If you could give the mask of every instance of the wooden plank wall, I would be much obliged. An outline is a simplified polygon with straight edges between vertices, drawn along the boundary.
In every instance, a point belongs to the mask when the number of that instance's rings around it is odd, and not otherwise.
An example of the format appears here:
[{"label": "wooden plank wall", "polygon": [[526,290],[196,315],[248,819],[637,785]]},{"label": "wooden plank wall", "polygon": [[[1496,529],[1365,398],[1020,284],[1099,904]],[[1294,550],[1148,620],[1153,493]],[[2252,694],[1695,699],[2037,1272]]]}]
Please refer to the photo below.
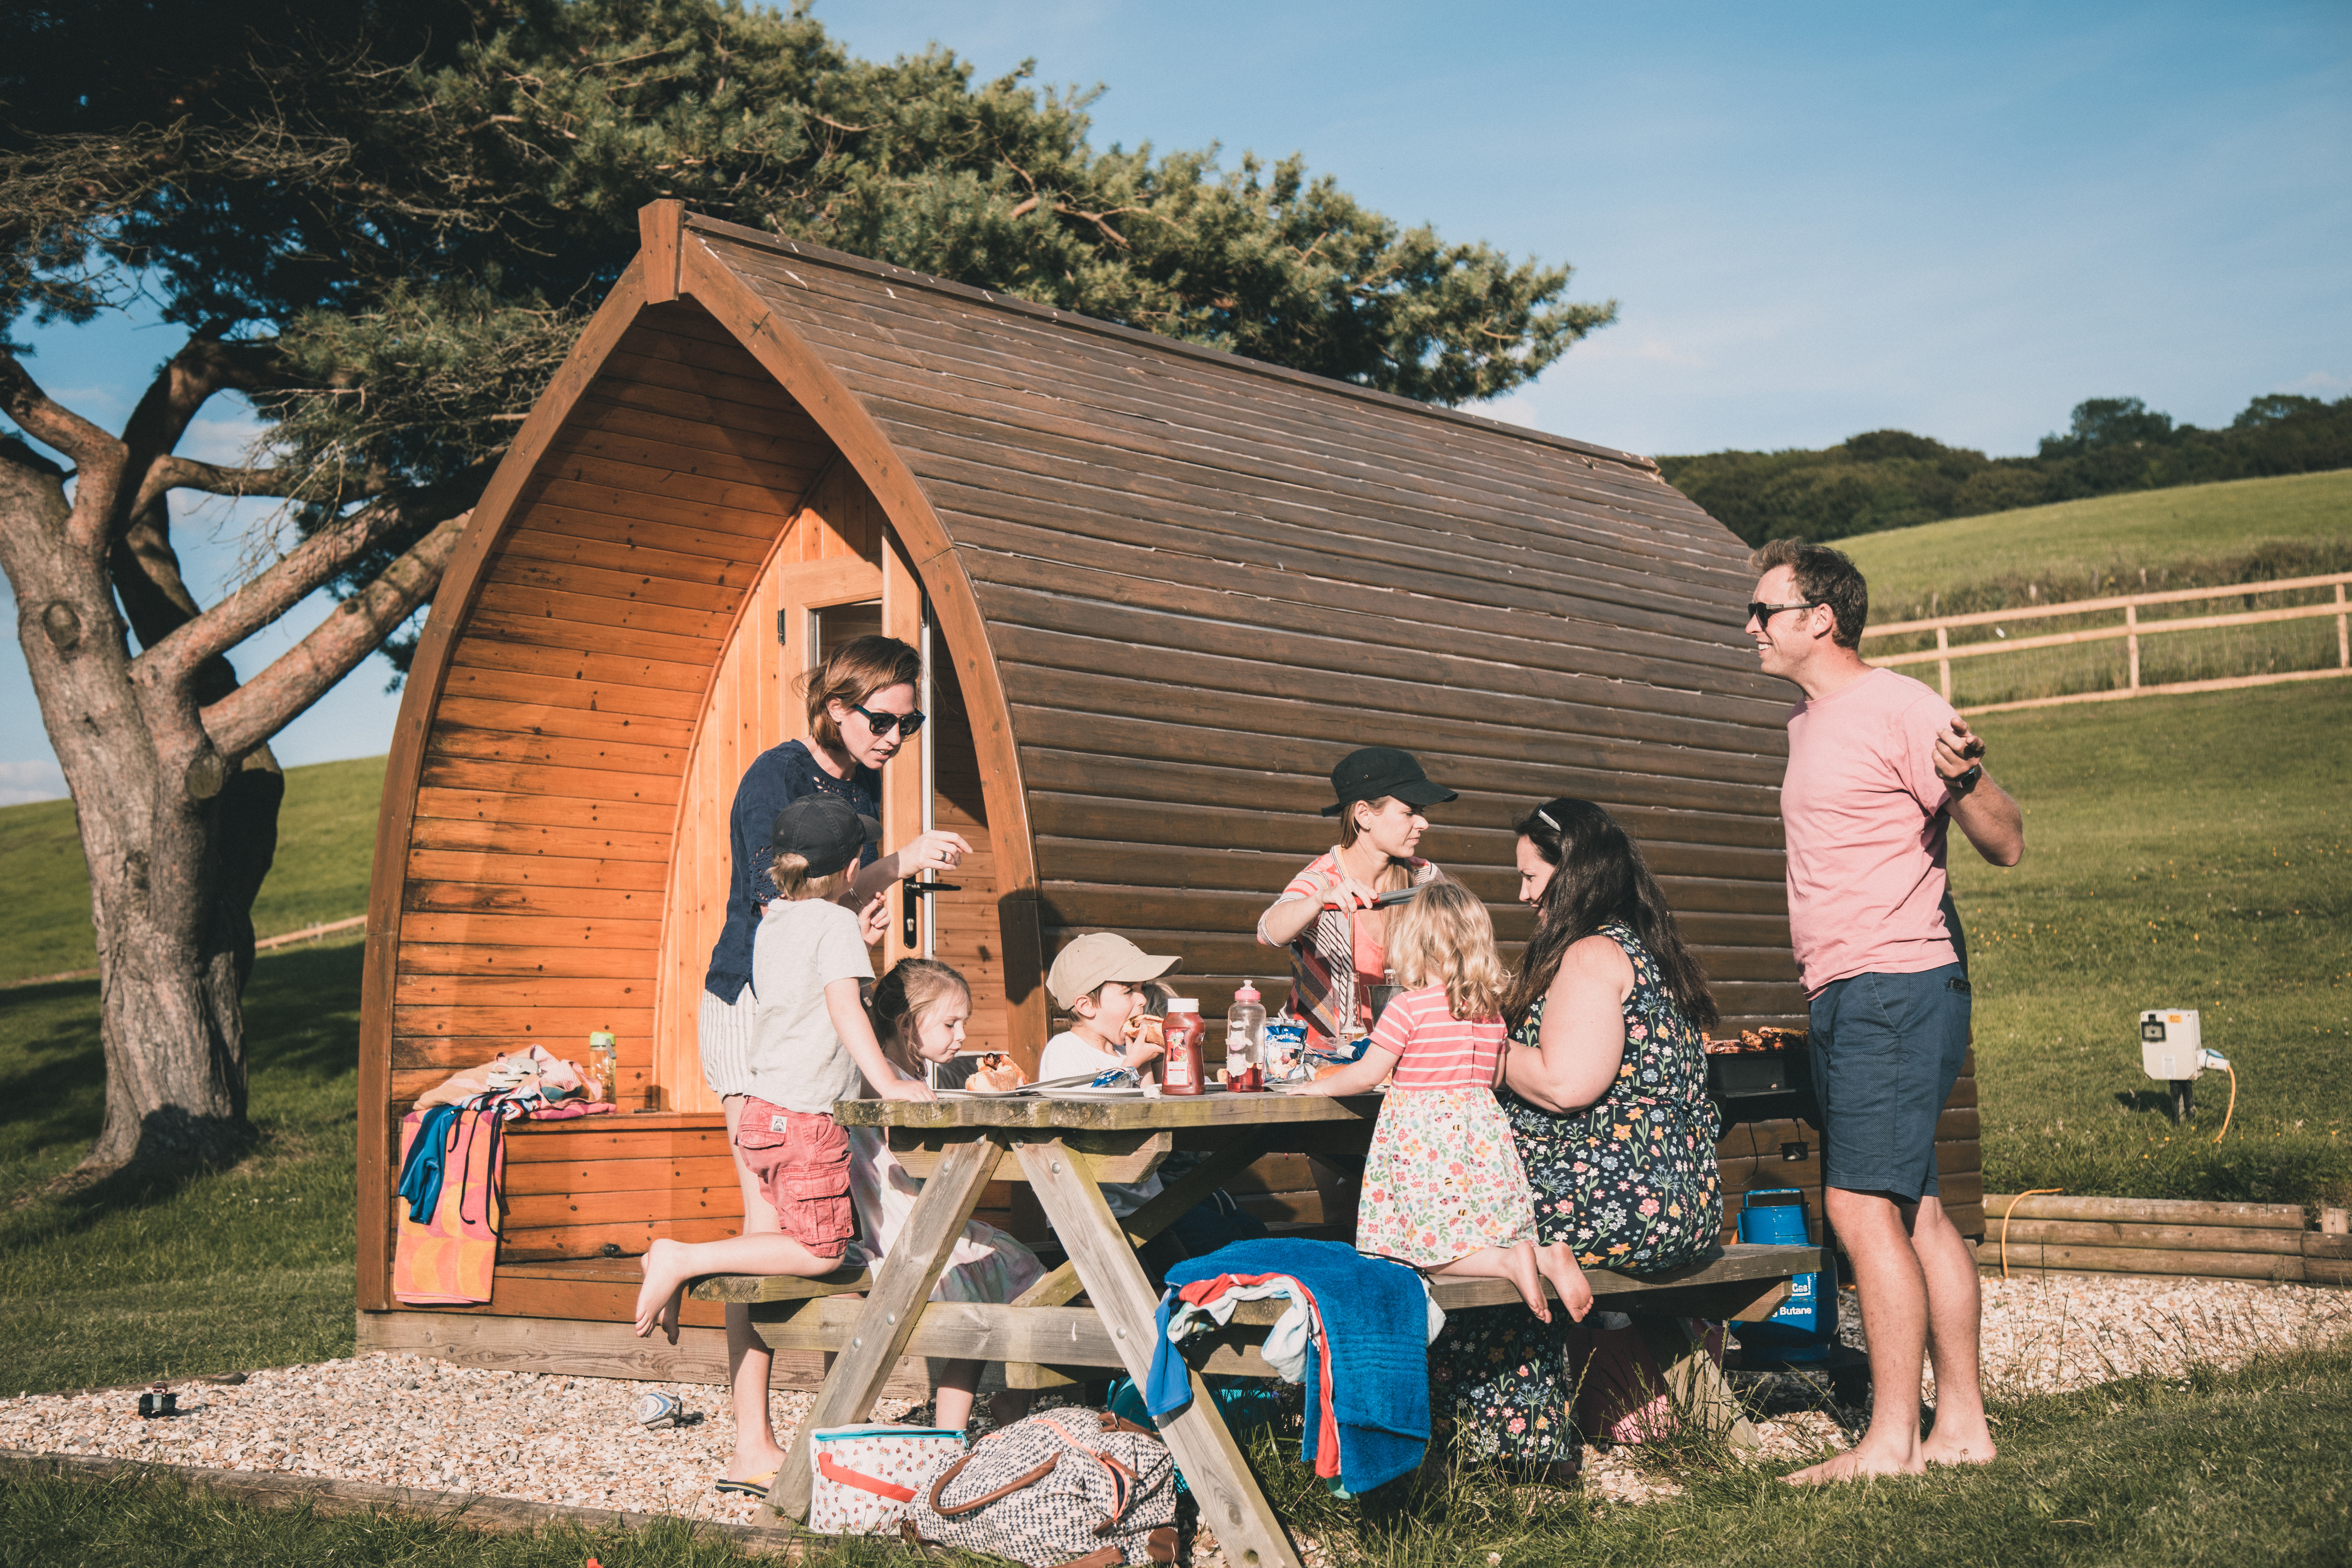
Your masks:
[{"label": "wooden plank wall", "polygon": [[697,1013],[711,951],[723,926],[731,866],[730,813],[743,772],[762,752],[805,733],[804,710],[791,685],[806,650],[778,646],[778,613],[801,608],[789,586],[803,567],[835,561],[873,565],[875,593],[879,594],[879,559],[884,524],[869,493],[848,468],[835,462],[789,520],[718,658],[684,773],[673,856],[667,868],[652,1060],[667,1105],[680,1110],[716,1110],[719,1103],[702,1079],[697,1044]]},{"label": "wooden plank wall", "polygon": [[[1004,994],[1003,944],[1000,924],[996,868],[971,727],[951,659],[933,658],[934,718],[923,734],[934,749],[934,825],[961,833],[973,848],[951,875],[943,878],[961,890],[930,898],[936,927],[930,933],[932,955],[960,971],[973,991],[973,1011],[967,1026],[967,1047],[972,1052],[1012,1049]],[[1025,1068],[1034,1071],[1033,1053],[1024,1058]]]},{"label": "wooden plank wall", "polygon": [[576,1058],[596,1028],[619,1036],[625,1098],[650,1081],[662,910],[683,779],[706,689],[746,594],[832,447],[740,347],[714,341],[698,306],[654,307],[626,334],[547,452],[491,553],[480,598],[458,637],[428,738],[407,860],[395,979],[391,1094],[394,1116],[448,1073],[533,1041]]},{"label": "wooden plank wall", "polygon": [[1116,929],[1152,950],[1180,952],[1205,1009],[1219,1011],[1244,975],[1286,984],[1286,963],[1252,940],[1255,916],[1303,862],[1332,842],[1326,772],[1358,744],[1403,744],[1464,798],[1438,811],[1424,849],[1490,900],[1506,940],[1523,939],[1507,822],[1552,795],[1580,794],[1611,805],[1643,842],[1735,1022],[1792,1018],[1802,1011],[1788,946],[1777,802],[1790,690],[1761,677],[1739,624],[1752,578],[1738,542],[1634,458],[1410,405],[691,219],[688,243],[701,243],[856,393],[928,495],[978,596],[1008,700],[1034,827],[1047,956],[1082,929]]}]

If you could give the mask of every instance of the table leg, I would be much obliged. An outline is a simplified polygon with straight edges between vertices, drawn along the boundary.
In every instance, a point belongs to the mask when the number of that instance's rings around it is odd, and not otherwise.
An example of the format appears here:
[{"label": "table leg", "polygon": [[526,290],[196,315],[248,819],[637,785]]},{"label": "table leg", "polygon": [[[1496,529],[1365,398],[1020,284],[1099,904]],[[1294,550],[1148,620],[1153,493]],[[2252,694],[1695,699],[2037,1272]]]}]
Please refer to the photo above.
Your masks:
[{"label": "table leg", "polygon": [[[1112,1335],[1129,1373],[1140,1387],[1147,1381],[1155,1346],[1157,1302],[1146,1277],[1082,1157],[1055,1142],[1021,1143],[1017,1150],[1024,1173],[1075,1265],[1090,1300]],[[1303,1568],[1197,1372],[1192,1373],[1192,1403],[1160,1428],[1227,1559],[1240,1568]]]},{"label": "table leg", "polygon": [[1733,1447],[1751,1450],[1760,1447],[1760,1437],[1748,1419],[1716,1359],[1710,1354],[1704,1333],[1693,1335],[1684,1318],[1643,1315],[1634,1317],[1633,1323],[1644,1345],[1664,1374],[1670,1405],[1713,1434],[1722,1434]]},{"label": "table leg", "polygon": [[804,1520],[811,1497],[811,1431],[866,1420],[914,1331],[917,1307],[928,1298],[971,1214],[1000,1154],[1002,1146],[984,1137],[950,1147],[924,1184],[897,1245],[888,1255],[853,1328],[850,1343],[837,1355],[809,1412],[800,1423],[784,1465],[769,1489],[769,1505],[780,1517]]},{"label": "table leg", "polygon": [[[1118,1223],[1131,1246],[1138,1248],[1155,1238],[1173,1222],[1263,1156],[1267,1138],[1240,1137],[1233,1145],[1211,1154],[1202,1163]],[[1066,1262],[1029,1288],[1013,1304],[1018,1306],[1059,1306],[1069,1302],[1081,1289],[1074,1264]]]}]

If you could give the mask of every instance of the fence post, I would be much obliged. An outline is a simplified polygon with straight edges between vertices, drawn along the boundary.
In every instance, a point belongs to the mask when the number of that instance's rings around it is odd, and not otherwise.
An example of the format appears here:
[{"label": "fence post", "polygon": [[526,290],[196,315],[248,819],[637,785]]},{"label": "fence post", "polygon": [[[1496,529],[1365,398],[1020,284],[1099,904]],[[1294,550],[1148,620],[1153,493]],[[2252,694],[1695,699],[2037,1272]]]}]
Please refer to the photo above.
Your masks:
[{"label": "fence post", "polygon": [[2128,685],[2131,689],[2137,690],[2140,685],[2140,667],[2139,644],[2137,631],[2137,605],[2126,605],[2125,608],[2126,626],[2131,629],[2126,639],[2128,663]]},{"label": "fence post", "polygon": [[[1952,699],[1952,679],[1950,660],[1947,658],[1938,660],[1941,695],[1948,705]],[[1937,629],[1937,644],[1939,652],[1947,652],[1948,648],[1948,628],[1939,626]],[[2342,595],[2339,587],[2339,600]]]},{"label": "fence post", "polygon": [[2339,668],[2352,668],[2352,622],[2347,622],[2346,584],[2339,581],[2335,586],[2335,600],[2338,609],[2336,618],[2339,655]]}]

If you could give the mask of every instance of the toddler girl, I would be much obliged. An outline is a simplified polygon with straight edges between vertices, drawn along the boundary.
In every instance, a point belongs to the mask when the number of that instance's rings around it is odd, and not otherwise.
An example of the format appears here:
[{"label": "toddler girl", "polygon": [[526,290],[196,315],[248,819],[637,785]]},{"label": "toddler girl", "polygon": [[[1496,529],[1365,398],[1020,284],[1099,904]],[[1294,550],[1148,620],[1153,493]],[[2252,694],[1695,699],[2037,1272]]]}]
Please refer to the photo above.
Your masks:
[{"label": "toddler girl", "polygon": [[[968,985],[955,969],[934,960],[909,958],[894,966],[875,988],[871,1005],[877,1035],[889,1066],[915,1083],[923,1081],[924,1064],[948,1062],[961,1050],[971,1003]],[[891,1152],[882,1129],[849,1129],[851,1186],[866,1266],[877,1275],[912,1212],[920,1186]],[[1008,1303],[1045,1272],[1034,1255],[1014,1238],[976,1219],[967,1224],[929,1297],[930,1300]],[[931,1359],[929,1366],[935,1385],[934,1426],[960,1430],[967,1425],[983,1363]],[[992,1401],[992,1415],[1001,1425],[1027,1413],[1028,1392],[1004,1389]]]},{"label": "toddler girl", "polygon": [[1497,1005],[1506,981],[1485,905],[1456,882],[1425,883],[1413,900],[1390,912],[1386,956],[1398,981],[1411,988],[1388,1003],[1361,1059],[1315,1080],[1304,1092],[1329,1097],[1367,1092],[1395,1072],[1376,1125],[1361,1186],[1357,1247],[1436,1274],[1490,1276],[1510,1280],[1539,1321],[1551,1321],[1538,1272],[1570,1301],[1583,1283],[1562,1259],[1537,1253],[1533,1194],[1494,1089],[1499,1084],[1507,1034]]}]

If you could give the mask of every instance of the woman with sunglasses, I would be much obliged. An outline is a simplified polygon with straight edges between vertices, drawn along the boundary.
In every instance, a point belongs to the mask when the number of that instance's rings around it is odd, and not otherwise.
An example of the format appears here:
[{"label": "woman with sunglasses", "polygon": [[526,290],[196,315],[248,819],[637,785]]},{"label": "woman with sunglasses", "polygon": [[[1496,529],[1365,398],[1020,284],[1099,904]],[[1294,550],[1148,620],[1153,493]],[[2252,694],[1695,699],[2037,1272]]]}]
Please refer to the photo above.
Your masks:
[{"label": "woman with sunglasses", "polygon": [[[805,701],[807,734],[762,752],[742,775],[730,811],[730,872],[725,924],[711,954],[698,1017],[698,1044],[706,1081],[722,1100],[746,1215],[775,1215],[734,1143],[735,1124],[751,1082],[748,1056],[757,1004],[751,986],[754,934],[765,906],[781,895],[769,877],[772,825],[782,808],[809,795],[832,795],[870,820],[880,818],[879,770],[920,730],[926,716],[916,708],[922,665],[916,649],[899,639],[865,635],[839,646],[797,683]],[[935,829],[885,855],[869,840],[842,902],[861,912],[869,943],[882,934],[885,894],[892,883],[921,870],[953,868],[971,847],[957,833]],[[767,1357],[771,1352],[752,1331],[748,1306],[730,1302],[725,1310],[730,1373],[746,1356]],[[739,1437],[738,1452],[772,1468],[784,1459],[771,1430]],[[766,1387],[765,1367],[752,1367],[749,1385]],[[753,1417],[767,1426],[764,1399]]]}]

